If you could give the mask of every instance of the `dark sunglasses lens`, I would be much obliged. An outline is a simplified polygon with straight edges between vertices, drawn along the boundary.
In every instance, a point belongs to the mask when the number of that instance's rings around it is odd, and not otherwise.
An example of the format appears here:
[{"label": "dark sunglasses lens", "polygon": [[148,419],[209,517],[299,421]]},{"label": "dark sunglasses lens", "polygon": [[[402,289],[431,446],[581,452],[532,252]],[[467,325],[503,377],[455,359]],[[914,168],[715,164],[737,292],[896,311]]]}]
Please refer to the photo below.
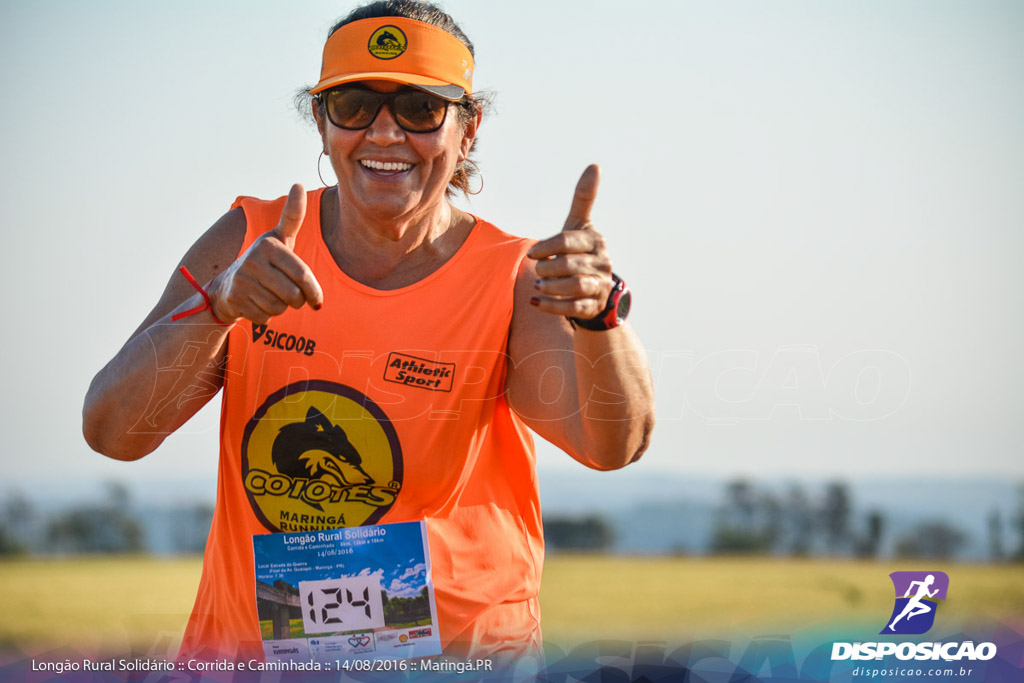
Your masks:
[{"label": "dark sunglasses lens", "polygon": [[400,126],[411,132],[431,132],[440,128],[444,121],[447,110],[448,102],[442,99],[421,91],[409,91],[398,93],[393,102],[394,114]]},{"label": "dark sunglasses lens", "polygon": [[372,91],[360,89],[341,89],[327,92],[326,101],[328,117],[334,125],[347,129],[362,129],[367,127],[371,124],[382,104],[384,98],[378,93]]}]

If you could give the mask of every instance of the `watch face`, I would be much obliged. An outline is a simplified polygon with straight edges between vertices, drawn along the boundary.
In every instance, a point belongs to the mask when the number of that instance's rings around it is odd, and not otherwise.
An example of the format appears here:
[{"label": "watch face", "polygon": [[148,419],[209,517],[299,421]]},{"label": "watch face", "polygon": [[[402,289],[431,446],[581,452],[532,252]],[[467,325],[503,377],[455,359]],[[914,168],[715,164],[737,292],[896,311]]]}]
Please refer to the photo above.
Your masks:
[{"label": "watch face", "polygon": [[631,294],[628,290],[623,292],[617,303],[616,310],[616,318],[621,322],[627,317],[631,304]]}]

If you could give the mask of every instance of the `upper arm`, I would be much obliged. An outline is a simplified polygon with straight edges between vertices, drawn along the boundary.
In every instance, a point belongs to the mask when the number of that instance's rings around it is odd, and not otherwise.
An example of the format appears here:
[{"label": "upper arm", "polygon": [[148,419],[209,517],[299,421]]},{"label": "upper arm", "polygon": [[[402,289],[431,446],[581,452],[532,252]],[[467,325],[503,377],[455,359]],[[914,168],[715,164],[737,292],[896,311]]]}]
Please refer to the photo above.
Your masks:
[{"label": "upper arm", "polygon": [[[225,335],[201,357],[193,358],[192,366],[177,373],[160,373],[161,358],[176,353],[181,344],[188,342],[188,326],[173,325],[162,331],[155,329],[158,322],[190,298],[196,299],[195,291],[184,277],[174,272],[156,305],[125,344],[94,378],[87,392],[83,409],[83,433],[92,448],[115,459],[134,460],[150,452],[212,397],[222,384],[221,362],[226,352]],[[241,210],[234,210],[227,213],[200,237],[180,261],[200,283],[207,283],[234,260],[244,241],[246,229],[245,216]],[[157,397],[181,396],[189,400],[172,401]],[[145,428],[140,431],[133,428],[146,419]],[[199,386],[203,391],[192,391]]]},{"label": "upper arm", "polygon": [[533,284],[537,278],[534,260],[524,257],[516,281],[509,344],[509,366],[506,384],[510,406],[528,426],[541,436],[575,457],[580,443],[580,405],[578,394],[572,328],[564,317],[543,312],[530,304],[530,299],[537,294]]},{"label": "upper arm", "polygon": [[[239,207],[227,212],[217,221],[193,244],[180,261],[179,266],[185,266],[200,284],[204,286],[236,259],[244,242],[247,225],[244,211]],[[158,302],[132,335],[133,337],[169,313],[194,294],[195,290],[179,272],[177,267],[170,277]]]}]

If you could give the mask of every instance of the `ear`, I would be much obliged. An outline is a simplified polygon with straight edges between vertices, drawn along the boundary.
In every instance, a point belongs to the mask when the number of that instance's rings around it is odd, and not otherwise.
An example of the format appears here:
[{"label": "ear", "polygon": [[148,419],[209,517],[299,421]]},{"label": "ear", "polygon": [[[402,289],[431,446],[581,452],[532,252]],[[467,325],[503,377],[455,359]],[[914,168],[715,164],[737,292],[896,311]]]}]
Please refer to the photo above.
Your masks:
[{"label": "ear", "polygon": [[310,406],[307,412],[305,421],[307,424],[311,424],[317,427],[319,431],[325,431],[332,426],[330,422],[323,413],[313,406]]},{"label": "ear", "polygon": [[465,161],[468,157],[468,155],[472,148],[480,124],[482,119],[482,112],[478,112],[471,120],[466,123],[460,148],[460,153],[459,162]]},{"label": "ear", "polygon": [[316,97],[311,97],[310,102],[311,111],[317,126],[322,142],[323,151],[325,155],[329,155],[329,151],[327,143],[326,132],[326,119],[321,113],[321,109],[319,105],[319,99]]}]

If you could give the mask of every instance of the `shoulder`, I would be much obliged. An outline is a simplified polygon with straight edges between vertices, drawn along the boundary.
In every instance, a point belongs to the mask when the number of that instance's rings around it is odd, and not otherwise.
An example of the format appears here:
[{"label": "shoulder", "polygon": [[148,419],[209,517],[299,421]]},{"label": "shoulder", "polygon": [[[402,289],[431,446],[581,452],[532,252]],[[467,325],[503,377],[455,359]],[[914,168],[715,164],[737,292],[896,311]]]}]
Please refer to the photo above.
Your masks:
[{"label": "shoulder", "polygon": [[[231,205],[231,210],[238,210],[244,214],[248,225],[258,229],[263,224],[269,222],[271,226],[276,225],[280,217],[288,196],[284,195],[271,199],[266,199],[243,195],[237,197]],[[314,205],[319,206],[320,198],[324,188],[306,191],[307,201],[307,218],[309,215],[309,209]]]},{"label": "shoulder", "polygon": [[[266,199],[253,196],[242,195],[237,197],[231,205],[231,210],[236,211],[243,216],[245,227],[239,251],[246,249],[259,237],[279,224],[288,196],[284,195],[271,199]],[[305,191],[307,201],[303,225],[319,224],[321,212],[321,205],[326,188],[318,188]],[[310,230],[304,230],[302,234],[307,235]]]},{"label": "shoulder", "polygon": [[493,276],[503,273],[510,278],[513,289],[513,329],[527,321],[534,321],[536,310],[528,303],[534,292],[533,284],[536,278],[536,262],[527,257],[527,252],[538,240],[515,235],[505,231],[488,221],[472,214],[464,215],[474,221],[473,230],[474,247],[482,257],[478,262],[488,268]]},{"label": "shoulder", "polygon": [[504,245],[516,245],[522,249],[524,253],[536,242],[536,240],[515,235],[505,231],[485,219],[479,217],[472,214],[466,214],[467,217],[475,222],[473,229],[479,232],[486,242]]},{"label": "shoulder", "polygon": [[[246,216],[240,208],[232,208],[211,225],[192,245],[182,257],[178,265],[186,267],[192,276],[200,283],[205,285],[234,262],[241,250],[247,231]],[[169,278],[159,301],[135,332],[137,334],[168,313],[195,293],[194,289],[178,272],[177,267]]]},{"label": "shoulder", "polygon": [[[242,195],[236,198],[231,206],[231,210],[238,209],[247,214],[258,214],[264,211],[272,210],[276,208],[279,213],[288,196],[284,195],[273,199],[265,199],[252,196]],[[306,192],[308,197],[313,192]]]},{"label": "shoulder", "polygon": [[474,221],[471,238],[474,250],[495,267],[499,262],[508,264],[516,274],[517,280],[526,259],[526,254],[536,240],[515,235],[505,231],[488,221],[467,213],[468,217]]},{"label": "shoulder", "polygon": [[207,282],[228,265],[235,260],[243,244],[247,229],[246,215],[241,208],[231,208],[200,236],[184,256],[182,262],[200,282]]}]

